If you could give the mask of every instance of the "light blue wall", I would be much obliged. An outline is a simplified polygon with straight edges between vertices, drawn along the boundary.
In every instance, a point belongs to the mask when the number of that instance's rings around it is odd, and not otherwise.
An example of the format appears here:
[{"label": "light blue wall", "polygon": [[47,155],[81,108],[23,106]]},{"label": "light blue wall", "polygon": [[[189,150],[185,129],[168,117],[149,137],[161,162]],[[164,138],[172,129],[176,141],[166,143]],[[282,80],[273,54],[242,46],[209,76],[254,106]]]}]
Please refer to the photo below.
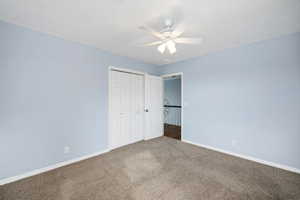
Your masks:
[{"label": "light blue wall", "polygon": [[[300,169],[300,32],[288,36],[226,50],[194,59],[165,66],[160,68],[162,74],[177,72],[183,72],[183,100],[188,105],[184,108],[183,119],[183,139],[237,153],[293,167]],[[236,145],[232,145],[232,141],[236,141]]]},{"label": "light blue wall", "polygon": [[[16,175],[56,163],[107,149],[107,131],[108,79],[108,66],[113,65],[119,67],[130,68],[155,73],[155,66],[149,65],[127,58],[112,55],[94,48],[66,41],[58,38],[6,23],[0,21],[0,159],[0,179]],[[67,154],[62,153],[65,145],[71,146],[71,152]]]},{"label": "light blue wall", "polygon": [[[166,104],[168,101],[168,105],[174,105],[181,106],[181,79],[179,78],[175,79],[170,79],[164,80],[164,104]],[[181,119],[181,110],[180,108],[166,107],[165,110],[164,115],[165,113],[165,123],[175,125],[180,125]]]},{"label": "light blue wall", "polygon": [[[70,42],[54,37],[2,22],[0,24],[0,179],[16,175],[63,161],[107,149],[107,115],[108,69],[109,65],[157,73],[157,68],[125,57],[116,56],[91,47]],[[300,168],[300,120],[300,33],[224,51],[159,68],[160,73],[183,72],[183,87],[184,101],[188,104],[184,109],[184,115],[183,138],[195,142],[278,163]],[[63,148],[67,145],[71,147],[71,152],[63,155]],[[237,141],[236,145],[232,147],[232,140]]]}]

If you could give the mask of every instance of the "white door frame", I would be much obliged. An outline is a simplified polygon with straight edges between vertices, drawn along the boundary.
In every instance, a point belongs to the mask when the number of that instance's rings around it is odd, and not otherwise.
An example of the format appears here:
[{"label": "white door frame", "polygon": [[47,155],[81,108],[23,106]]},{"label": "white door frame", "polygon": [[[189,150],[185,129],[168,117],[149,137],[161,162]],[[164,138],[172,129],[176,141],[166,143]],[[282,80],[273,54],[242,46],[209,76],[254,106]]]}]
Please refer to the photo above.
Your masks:
[{"label": "white door frame", "polygon": [[[183,117],[184,109],[183,94],[183,72],[175,72],[177,73],[173,73],[162,75],[161,76],[163,79],[163,88],[164,86],[164,78],[166,78],[174,76],[180,76],[181,80],[181,141],[184,141],[183,126]],[[164,87],[163,89],[163,99],[164,97]],[[164,125],[163,127],[163,132],[164,130]]]},{"label": "white door frame", "polygon": [[[145,84],[145,78],[147,73],[139,71],[123,68],[113,67],[115,66],[109,66],[108,69],[108,139],[108,149],[109,151],[113,149],[112,146],[112,142],[111,123],[112,122],[111,115],[111,110],[112,112],[111,103],[112,98],[111,95],[112,93],[111,80],[112,82],[111,77],[112,71],[117,71],[121,72],[128,73],[136,74],[144,76],[144,86]],[[145,112],[143,112],[144,124],[143,122],[144,126],[143,129],[145,129]],[[145,130],[143,133],[143,140],[145,137]],[[144,99],[144,109],[145,107],[145,97]],[[145,92],[145,87],[144,89],[144,94]]]}]

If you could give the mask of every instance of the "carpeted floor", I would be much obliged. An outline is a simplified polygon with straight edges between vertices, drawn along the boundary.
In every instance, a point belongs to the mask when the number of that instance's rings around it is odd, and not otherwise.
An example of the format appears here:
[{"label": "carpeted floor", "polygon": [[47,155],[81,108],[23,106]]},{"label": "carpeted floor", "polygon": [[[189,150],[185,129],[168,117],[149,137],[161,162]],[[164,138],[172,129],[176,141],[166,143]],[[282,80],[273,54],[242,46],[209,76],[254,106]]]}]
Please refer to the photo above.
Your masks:
[{"label": "carpeted floor", "polygon": [[4,200],[103,200],[109,199],[118,200],[126,199],[131,200],[142,200],[146,199],[161,200],[165,199],[172,200],[198,200],[202,199],[209,200],[232,200],[241,199],[266,200],[273,199],[300,200],[300,175],[219,153],[181,142],[177,140],[165,137],[161,137],[149,141],[145,141],[126,146],[93,158],[45,173],[2,186],[0,191]]}]

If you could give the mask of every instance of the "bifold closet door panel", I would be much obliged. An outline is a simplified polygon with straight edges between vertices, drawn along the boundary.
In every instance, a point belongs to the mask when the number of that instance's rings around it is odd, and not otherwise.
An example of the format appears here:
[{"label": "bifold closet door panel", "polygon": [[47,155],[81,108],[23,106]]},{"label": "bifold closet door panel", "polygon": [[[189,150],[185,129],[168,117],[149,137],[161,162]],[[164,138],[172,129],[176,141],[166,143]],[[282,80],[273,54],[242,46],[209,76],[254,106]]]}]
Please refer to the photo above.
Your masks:
[{"label": "bifold closet door panel", "polygon": [[115,71],[112,71],[111,80],[111,132],[110,130],[111,136],[111,142],[112,148],[116,148],[128,144],[129,140],[128,138],[130,130],[130,96],[129,94],[130,78],[128,74]]},{"label": "bifold closet door panel", "polygon": [[112,70],[111,75],[111,97],[110,101],[111,105],[111,111],[110,115],[111,125],[111,129],[110,133],[111,143],[112,148],[115,148],[121,146],[123,142],[122,131],[121,127],[123,126],[122,118],[123,112],[122,104],[123,99],[120,97],[122,97],[124,80],[124,75],[118,72]]},{"label": "bifold closet door panel", "polygon": [[143,131],[144,123],[144,77],[140,75],[132,75],[131,78],[131,112],[132,116],[131,125],[131,143],[143,140],[143,135],[144,129]]},{"label": "bifold closet door panel", "polygon": [[120,100],[121,85],[120,83],[121,81],[119,77],[119,73],[115,72],[116,71],[111,71],[110,74],[110,122],[110,136],[109,134],[111,148],[117,148],[119,144],[119,140],[117,140],[120,129],[120,105],[121,98]]},{"label": "bifold closet door panel", "polygon": [[144,115],[143,111],[144,107],[144,77],[139,75],[132,74],[114,71],[111,71],[111,112],[110,116],[111,126],[110,130],[111,146],[113,148],[115,148],[138,141],[143,139],[143,131]]},{"label": "bifold closet door panel", "polygon": [[120,117],[120,125],[121,123],[120,130],[120,140],[121,146],[124,145],[129,144],[131,139],[130,137],[131,131],[131,126],[130,126],[132,118],[131,103],[132,96],[131,91],[131,79],[130,74],[126,73],[121,73],[120,71],[121,77],[121,83],[122,83],[120,95],[121,102]]}]

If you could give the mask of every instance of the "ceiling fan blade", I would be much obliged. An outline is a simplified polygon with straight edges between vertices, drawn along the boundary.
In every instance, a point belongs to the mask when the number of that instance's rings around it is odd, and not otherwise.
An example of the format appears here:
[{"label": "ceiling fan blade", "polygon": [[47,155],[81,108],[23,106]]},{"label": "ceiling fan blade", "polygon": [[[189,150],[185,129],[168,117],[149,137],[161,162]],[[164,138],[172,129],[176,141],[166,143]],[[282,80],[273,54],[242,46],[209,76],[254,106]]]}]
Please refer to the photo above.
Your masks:
[{"label": "ceiling fan blade", "polygon": [[149,27],[144,26],[140,26],[139,29],[144,30],[148,32],[155,37],[161,39],[162,40],[166,38],[162,35],[162,34],[157,31],[156,31]]},{"label": "ceiling fan blade", "polygon": [[161,41],[156,41],[154,42],[146,43],[141,46],[153,46],[158,45],[164,43]]},{"label": "ceiling fan blade", "polygon": [[184,31],[184,29],[183,24],[178,24],[180,25],[176,25],[176,26],[172,33],[172,37],[175,38],[176,38],[182,35]]},{"label": "ceiling fan blade", "polygon": [[202,43],[203,39],[204,38],[190,38],[180,37],[182,38],[177,38],[173,40],[177,43],[188,44],[198,44]]},{"label": "ceiling fan blade", "polygon": [[180,37],[183,33],[183,31],[174,30],[172,33],[172,37],[175,38]]}]

